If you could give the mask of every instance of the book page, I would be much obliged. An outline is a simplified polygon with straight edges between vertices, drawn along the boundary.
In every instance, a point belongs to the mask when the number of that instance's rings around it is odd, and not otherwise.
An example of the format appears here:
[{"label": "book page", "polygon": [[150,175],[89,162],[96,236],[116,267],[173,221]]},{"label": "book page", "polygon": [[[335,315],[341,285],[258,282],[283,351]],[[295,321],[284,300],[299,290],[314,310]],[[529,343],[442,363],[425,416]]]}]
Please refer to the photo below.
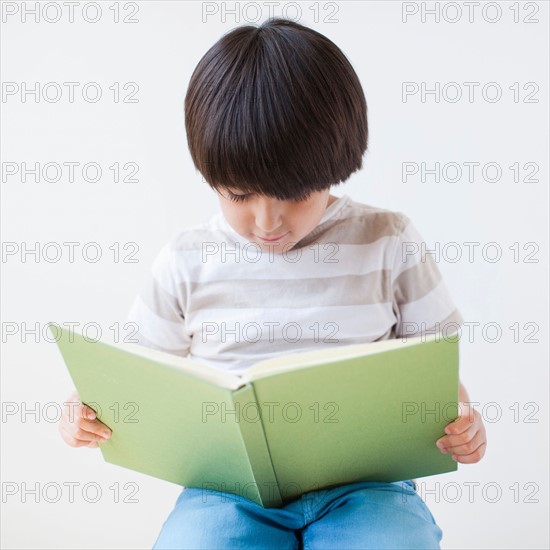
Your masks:
[{"label": "book page", "polygon": [[244,382],[250,382],[257,379],[283,372],[322,364],[361,356],[365,356],[405,347],[416,345],[422,342],[435,340],[437,335],[442,339],[441,335],[432,334],[423,336],[411,337],[404,342],[402,338],[359,344],[337,346],[322,350],[308,351],[285,355],[259,362],[246,371],[241,378]]},{"label": "book page", "polygon": [[[184,357],[179,356],[137,344],[126,342],[122,343],[114,341],[110,334],[105,334],[98,343],[110,346],[125,352],[154,361],[172,369],[175,369],[192,376],[218,386],[229,389],[237,389],[245,385],[241,377],[213,367],[204,363]],[[60,337],[57,333],[57,326],[52,324],[49,330],[56,339]],[[76,331],[73,333],[82,338],[84,337]],[[93,344],[93,340],[89,343]]]}]

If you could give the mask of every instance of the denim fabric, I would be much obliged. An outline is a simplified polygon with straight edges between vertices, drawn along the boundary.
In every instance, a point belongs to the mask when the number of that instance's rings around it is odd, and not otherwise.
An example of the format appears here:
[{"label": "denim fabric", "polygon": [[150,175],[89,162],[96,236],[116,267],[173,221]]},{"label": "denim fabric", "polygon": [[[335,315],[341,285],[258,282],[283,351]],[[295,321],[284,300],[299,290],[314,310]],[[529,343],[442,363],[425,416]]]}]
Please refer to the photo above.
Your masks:
[{"label": "denim fabric", "polygon": [[345,549],[439,549],[442,533],[427,506],[416,492],[414,482],[409,480],[401,482],[359,482],[306,493],[281,508],[264,508],[246,498],[213,490],[186,487],[178,497],[174,509],[164,523],[153,550],[176,549],[210,550],[241,549],[283,549],[326,550]]}]

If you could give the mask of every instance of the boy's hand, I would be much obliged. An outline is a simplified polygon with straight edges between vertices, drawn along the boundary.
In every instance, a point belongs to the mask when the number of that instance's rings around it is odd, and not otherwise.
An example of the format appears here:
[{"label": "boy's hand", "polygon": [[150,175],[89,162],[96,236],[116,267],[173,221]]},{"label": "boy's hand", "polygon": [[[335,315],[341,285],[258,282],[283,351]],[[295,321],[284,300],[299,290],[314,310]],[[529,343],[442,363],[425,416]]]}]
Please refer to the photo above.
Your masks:
[{"label": "boy's hand", "polygon": [[71,393],[66,402],[79,402],[77,406],[72,406],[66,405],[62,414],[59,425],[59,431],[64,441],[69,445],[73,447],[79,447],[84,446],[92,448],[98,447],[98,442],[105,441],[110,437],[112,432],[107,426],[97,419],[95,413],[91,408],[80,402],[79,396],[76,390]]},{"label": "boy's hand", "polygon": [[480,413],[467,403],[461,401],[459,404],[459,416],[445,427],[445,431],[446,435],[437,440],[436,444],[442,453],[451,453],[453,460],[462,463],[475,463],[481,460],[485,453],[486,447],[486,431]]}]

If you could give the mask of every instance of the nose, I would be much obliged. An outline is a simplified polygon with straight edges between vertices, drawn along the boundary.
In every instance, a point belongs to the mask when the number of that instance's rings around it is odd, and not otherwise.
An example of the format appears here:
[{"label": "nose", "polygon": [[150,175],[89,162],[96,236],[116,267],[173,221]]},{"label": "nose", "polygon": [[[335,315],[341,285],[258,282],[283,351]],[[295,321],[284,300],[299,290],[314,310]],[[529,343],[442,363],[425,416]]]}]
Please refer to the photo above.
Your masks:
[{"label": "nose", "polygon": [[282,226],[281,219],[282,204],[275,199],[267,198],[259,201],[255,210],[255,222],[257,226],[264,234],[275,235],[277,234],[277,229]]}]

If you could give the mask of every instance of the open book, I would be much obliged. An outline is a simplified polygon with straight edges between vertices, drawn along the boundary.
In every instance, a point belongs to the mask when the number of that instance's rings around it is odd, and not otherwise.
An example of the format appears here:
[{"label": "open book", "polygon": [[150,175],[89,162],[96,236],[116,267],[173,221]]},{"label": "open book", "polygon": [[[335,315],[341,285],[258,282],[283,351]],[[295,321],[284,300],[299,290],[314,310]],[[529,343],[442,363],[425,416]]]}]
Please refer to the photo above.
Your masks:
[{"label": "open book", "polygon": [[50,328],[82,401],[95,410],[98,418],[113,431],[110,439],[99,444],[105,461],[187,487],[196,487],[241,495],[265,507],[280,507],[309,491],[360,481],[397,481],[457,470],[457,463],[434,444],[444,433],[444,427],[458,416],[458,341],[438,334],[340,347],[284,355],[255,364],[240,377],[205,364],[137,345],[85,339],[81,334],[50,323]]}]

